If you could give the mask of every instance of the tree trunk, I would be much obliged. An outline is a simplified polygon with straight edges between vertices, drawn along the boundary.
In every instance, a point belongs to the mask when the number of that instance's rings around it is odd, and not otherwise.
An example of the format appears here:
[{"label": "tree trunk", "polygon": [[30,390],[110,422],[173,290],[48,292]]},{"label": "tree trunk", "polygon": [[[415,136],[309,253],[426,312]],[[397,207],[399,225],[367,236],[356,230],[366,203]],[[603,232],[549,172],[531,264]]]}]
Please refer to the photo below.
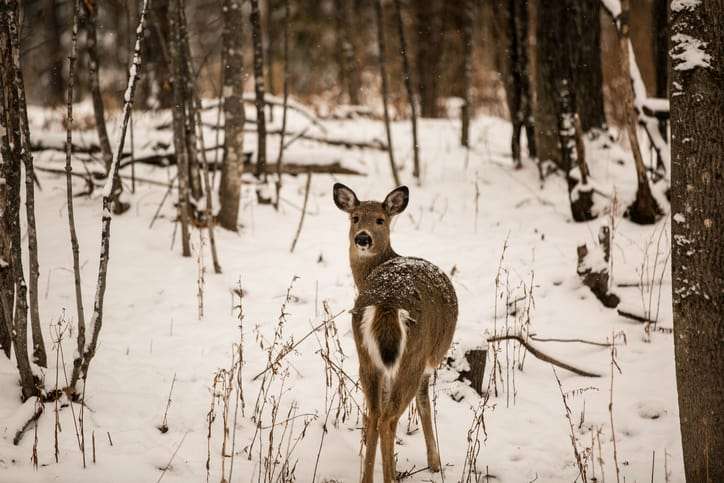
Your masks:
[{"label": "tree trunk", "polygon": [[469,148],[469,137],[472,102],[471,96],[473,69],[473,27],[475,15],[475,5],[474,0],[464,0],[463,5],[463,27],[462,31],[463,47],[463,101],[461,115],[461,145]]},{"label": "tree trunk", "polygon": [[227,230],[238,231],[238,224],[241,184],[241,176],[243,172],[243,147],[245,115],[242,97],[243,93],[243,29],[242,0],[224,0],[222,14],[224,22],[222,37],[222,47],[224,51],[223,100],[224,120],[224,154],[219,191],[220,210],[217,217],[219,224]]},{"label": "tree trunk", "polygon": [[353,31],[352,32],[353,24],[351,21],[350,0],[335,0],[335,12],[336,26],[339,43],[340,76],[346,89],[349,99],[349,103],[353,105],[360,105],[360,100],[359,96],[361,87],[361,73],[357,63],[357,50],[355,45]]},{"label": "tree trunk", "polygon": [[84,13],[84,24],[86,32],[86,48],[88,56],[89,68],[89,75],[95,121],[100,147],[107,174],[109,172],[113,157],[105,121],[105,111],[99,77],[99,58],[97,44],[97,30],[96,30],[98,10],[98,4],[93,0],[85,0],[81,2]]},{"label": "tree trunk", "polygon": [[172,69],[170,65],[170,52],[165,52],[170,49],[171,35],[168,28],[169,6],[170,0],[158,0],[153,2],[144,35],[144,42],[145,74],[139,83],[139,87],[137,107],[141,109],[171,109],[174,105],[174,96],[173,87],[170,80],[173,76]]},{"label": "tree trunk", "polygon": [[169,46],[173,76],[172,81],[174,94],[173,127],[174,148],[176,153],[179,190],[179,198],[178,207],[181,226],[181,234],[182,256],[191,257],[189,234],[189,177],[188,148],[186,132],[186,108],[184,77],[186,69],[180,25],[180,13],[179,0],[170,0],[168,14],[169,31],[173,41]]},{"label": "tree trunk", "polygon": [[[654,58],[656,79],[655,88],[655,94],[657,98],[665,99],[668,98],[669,62],[668,55],[669,49],[668,4],[668,0],[654,0],[652,3],[652,14],[654,21]],[[664,140],[668,142],[668,134],[667,121],[662,119],[659,122],[659,131]],[[657,169],[664,173],[666,169],[665,163],[657,149]]]},{"label": "tree trunk", "polygon": [[411,112],[412,142],[413,140],[413,176],[417,179],[418,185],[420,182],[420,173],[419,148],[417,126],[417,105],[413,90],[412,75],[408,56],[408,52],[401,6],[401,0],[394,0],[396,20],[400,44],[400,50],[403,66],[403,74],[405,87]]},{"label": "tree trunk", "polygon": [[[634,106],[634,99],[633,86],[631,82],[624,82],[622,96],[626,111],[626,126],[635,165],[637,178],[637,189],[635,201],[627,208],[627,215],[633,222],[641,224],[654,224],[661,212],[656,201],[652,195],[638,140],[637,133],[638,118]],[[621,14],[618,20],[618,35],[622,75],[629,78],[630,60],[630,49],[628,16],[629,12],[629,0],[621,0]]]},{"label": "tree trunk", "polygon": [[560,166],[561,160],[557,129],[556,87],[555,83],[557,59],[562,53],[557,41],[556,31],[562,18],[561,13],[562,9],[559,2],[547,2],[543,0],[536,0],[536,74],[535,89],[536,93],[535,122],[536,149],[540,163],[550,161]]},{"label": "tree trunk", "polygon": [[724,50],[724,20],[721,1],[705,0],[699,3],[671,5],[670,29],[672,79],[670,96],[672,141],[671,206],[672,214],[672,285],[675,335],[674,339],[680,422],[686,480],[692,482],[724,482],[724,412],[724,387],[721,382],[724,365],[724,243],[722,237],[724,222],[724,190],[722,160],[724,149],[724,93],[722,86],[724,70],[720,55]]},{"label": "tree trunk", "polygon": [[[273,95],[276,93],[274,81],[274,74],[273,70],[274,58],[274,37],[273,22],[274,0],[266,0],[266,40],[265,59],[267,66],[267,80],[268,92]],[[270,105],[269,112],[270,122],[273,122],[273,107]]]},{"label": "tree trunk", "polygon": [[575,40],[571,50],[572,72],[576,99],[580,100],[576,106],[583,132],[588,132],[593,129],[604,129],[606,125],[603,96],[603,80],[600,37],[600,0],[577,0],[568,4],[568,13],[571,17]]},{"label": "tree trunk", "polygon": [[282,187],[282,169],[283,157],[285,149],[285,137],[287,125],[288,104],[289,92],[289,31],[290,17],[289,0],[283,0],[284,11],[283,28],[283,93],[282,122],[279,143],[279,150],[276,165],[276,186],[275,209],[278,210],[280,203],[280,195]]},{"label": "tree trunk", "polygon": [[[0,7],[0,57],[5,68],[1,70],[2,74],[2,109],[4,136],[7,145],[3,147],[5,184],[5,207],[3,215],[3,229],[6,235],[4,256],[10,256],[9,265],[0,270],[10,272],[13,285],[15,310],[12,316],[12,326],[9,331],[11,335],[19,374],[23,401],[38,393],[27,352],[27,289],[24,278],[22,264],[20,214],[20,186],[23,137],[22,130],[22,116],[16,70],[21,69],[19,55],[15,56],[18,38],[18,3],[13,0],[5,0]],[[3,292],[4,319],[6,318],[13,301],[5,285]],[[7,241],[8,237],[10,246],[8,251]]]},{"label": "tree trunk", "polygon": [[378,44],[379,49],[378,58],[381,80],[384,118],[386,133],[388,144],[388,152],[391,169],[395,186],[401,185],[394,158],[394,153],[388,107],[388,88],[386,70],[386,61],[383,8],[380,0],[375,0],[374,3]]},{"label": "tree trunk", "polygon": [[203,194],[202,182],[198,151],[197,150],[196,127],[196,122],[194,114],[193,100],[195,96],[195,89],[194,70],[192,65],[192,61],[185,10],[185,0],[179,0],[178,11],[179,26],[181,45],[183,68],[183,96],[185,107],[184,125],[186,133],[187,156],[189,169],[189,180],[191,197],[198,201]]},{"label": "tree trunk", "polygon": [[438,100],[439,94],[438,83],[441,70],[441,64],[444,17],[445,9],[443,0],[414,1],[415,17],[415,28],[417,35],[417,44],[416,61],[418,88],[422,117],[440,117]]},{"label": "tree trunk", "polygon": [[62,50],[62,37],[63,33],[62,24],[58,17],[58,10],[61,6],[59,0],[47,0],[45,15],[47,29],[49,38],[47,43],[49,56],[48,63],[48,70],[46,76],[46,102],[52,106],[62,105],[64,100],[65,90],[65,82],[63,76],[63,70],[64,54]]},{"label": "tree trunk", "polygon": [[263,70],[264,64],[262,44],[262,37],[260,25],[260,19],[259,0],[251,0],[251,7],[250,20],[252,31],[253,50],[254,62],[254,75],[255,101],[257,120],[257,159],[255,176],[266,183],[266,128],[264,104],[265,90]]},{"label": "tree trunk", "polygon": [[[88,6],[81,0],[75,0],[71,48],[69,59],[67,101],[66,150],[65,166],[66,178],[66,198],[73,265],[74,283],[76,302],[77,326],[77,347],[76,356],[73,361],[73,373],[79,372],[85,345],[85,318],[83,302],[79,254],[79,245],[75,226],[74,207],[72,187],[72,167],[71,163],[72,151],[73,107],[75,73],[77,57],[77,47],[78,27],[81,4],[85,5],[85,16],[93,15],[93,19],[86,18],[94,24],[94,33],[88,32],[89,42],[91,35],[95,35],[95,13],[88,12]],[[111,175],[110,171],[111,165],[106,165],[106,177]]]},{"label": "tree trunk", "polygon": [[27,234],[28,238],[28,251],[29,263],[28,292],[33,348],[33,362],[42,367],[47,367],[46,352],[42,334],[39,311],[38,294],[38,283],[39,273],[37,231],[35,217],[34,190],[34,173],[28,114],[23,75],[20,60],[21,47],[17,21],[19,17],[19,6],[14,2],[7,2],[8,8],[15,8],[8,20],[10,36],[11,52],[15,62],[12,68],[14,75],[13,84],[16,92],[17,112],[19,119],[21,151],[25,172]]}]

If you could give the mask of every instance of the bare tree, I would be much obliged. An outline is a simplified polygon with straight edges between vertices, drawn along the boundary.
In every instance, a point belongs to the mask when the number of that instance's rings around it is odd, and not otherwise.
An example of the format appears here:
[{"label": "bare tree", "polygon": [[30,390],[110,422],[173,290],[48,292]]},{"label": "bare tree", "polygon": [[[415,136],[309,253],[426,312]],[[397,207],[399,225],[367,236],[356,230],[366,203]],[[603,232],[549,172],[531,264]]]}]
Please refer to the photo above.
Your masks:
[{"label": "bare tree", "polygon": [[401,0],[394,0],[395,13],[400,45],[400,50],[403,66],[403,75],[405,87],[411,112],[412,139],[413,143],[413,175],[420,183],[420,173],[419,148],[417,126],[417,105],[414,94],[412,79],[412,74],[408,56],[408,51],[402,14]]},{"label": "bare tree", "polygon": [[222,32],[223,64],[223,87],[224,135],[224,154],[219,191],[220,210],[217,217],[219,223],[223,228],[234,231],[238,230],[239,207],[244,154],[243,149],[245,114],[243,103],[243,29],[242,0],[224,0],[222,10],[224,23]]},{"label": "bare tree", "polygon": [[[21,384],[23,400],[39,393],[31,368],[27,349],[27,327],[28,319],[27,288],[23,272],[21,247],[20,206],[20,177],[24,146],[23,121],[27,121],[27,117],[23,118],[21,102],[19,96],[21,88],[16,84],[20,75],[17,71],[21,69],[18,45],[19,41],[18,28],[19,6],[15,0],[4,0],[0,9],[0,56],[4,68],[0,70],[2,74],[2,114],[3,140],[2,153],[4,160],[2,174],[5,180],[5,196],[3,214],[3,257],[9,256],[10,260],[0,270],[5,271],[9,269],[14,287],[11,292],[5,284],[2,294],[2,303],[6,328],[11,335]],[[12,310],[14,298],[14,310],[12,314],[12,325],[8,325],[8,315]]]},{"label": "bare tree", "polygon": [[571,55],[572,65],[576,66],[572,73],[574,81],[573,88],[577,99],[581,100],[576,106],[583,132],[588,132],[595,129],[602,130],[607,125],[604,110],[602,61],[601,57],[600,0],[578,0],[569,3],[568,12],[572,21],[573,36],[576,40],[571,48]]},{"label": "bare tree", "polygon": [[289,95],[289,31],[290,17],[289,0],[284,0],[283,49],[283,96],[282,123],[279,144],[279,150],[276,165],[276,186],[275,209],[279,210],[280,196],[282,185],[282,170],[283,156],[285,148],[285,136],[287,124],[287,120]]},{"label": "bare tree", "polygon": [[[266,183],[266,135],[265,104],[264,99],[265,95],[264,76],[263,70],[264,64],[262,41],[262,36],[260,24],[260,17],[259,0],[251,0],[251,7],[250,20],[252,31],[253,50],[254,62],[254,78],[257,132],[257,149],[256,178]],[[257,195],[261,202],[260,194],[257,190]]]},{"label": "bare tree", "polygon": [[118,177],[118,172],[126,134],[133,105],[136,86],[142,60],[142,48],[143,30],[147,16],[149,0],[144,0],[141,9],[132,59],[132,63],[129,68],[128,83],[124,95],[121,130],[112,168],[103,190],[102,207],[101,247],[94,305],[90,328],[91,332],[90,338],[82,353],[82,362],[73,368],[69,392],[74,393],[77,382],[81,377],[85,382],[87,377],[90,364],[96,352],[97,344],[103,321],[103,308],[106,285],[108,265],[110,254],[110,230],[112,218],[111,207],[113,201],[114,179]]},{"label": "bare tree", "polygon": [[38,298],[38,283],[39,273],[37,231],[35,217],[34,186],[35,177],[34,172],[24,80],[19,58],[21,50],[17,19],[19,15],[19,6],[14,2],[9,2],[7,6],[13,5],[14,18],[8,18],[11,50],[14,61],[12,70],[14,75],[13,84],[15,91],[19,120],[21,151],[25,172],[25,197],[28,245],[29,270],[28,285],[28,293],[33,345],[33,362],[42,367],[47,367],[47,360],[40,322]]},{"label": "bare tree", "polygon": [[441,66],[444,17],[446,12],[444,0],[414,1],[414,15],[415,30],[417,34],[416,44],[416,67],[422,117],[439,117],[440,113],[438,104],[439,92],[439,78],[442,66]]},{"label": "bare tree", "polygon": [[168,27],[169,5],[171,0],[155,0],[150,8],[148,21],[144,33],[144,42],[145,74],[139,83],[137,108],[164,109],[172,108],[174,104],[173,87],[169,80],[172,76],[172,68],[170,64],[170,53],[166,52],[171,39]]},{"label": "bare tree", "polygon": [[[623,84],[623,99],[626,106],[626,123],[627,133],[635,164],[637,180],[637,188],[636,197],[632,205],[628,206],[627,213],[631,220],[640,224],[653,224],[662,213],[651,191],[647,173],[641,153],[637,132],[638,118],[635,108],[633,86],[629,81]],[[621,59],[621,69],[622,75],[629,78],[630,58],[629,26],[628,22],[629,14],[629,0],[620,0],[621,11],[617,21],[618,29],[619,50]]]},{"label": "bare tree", "polygon": [[340,77],[348,95],[350,104],[356,105],[360,105],[361,74],[357,60],[357,51],[354,37],[353,26],[353,22],[351,21],[350,0],[335,0],[334,4],[335,12],[336,29],[339,42],[339,48],[338,52],[340,67]]},{"label": "bare tree", "polygon": [[471,97],[473,66],[473,30],[475,14],[475,5],[474,0],[465,0],[463,3],[463,27],[462,31],[463,37],[463,102],[461,116],[462,125],[461,128],[461,144],[466,147],[469,147],[469,138],[471,111]]},{"label": "bare tree", "polygon": [[532,98],[530,84],[529,67],[528,39],[529,25],[528,0],[500,0],[494,4],[497,10],[496,23],[500,37],[504,39],[508,57],[501,62],[507,103],[512,125],[511,150],[515,167],[521,167],[521,131],[525,128],[529,157],[536,158],[536,146]]},{"label": "bare tree", "polygon": [[387,146],[390,164],[395,186],[401,185],[394,158],[394,153],[388,107],[389,96],[388,91],[388,83],[386,71],[386,60],[383,9],[381,0],[375,0],[374,5],[377,31],[378,47],[379,51],[378,58],[381,80],[384,118],[387,140]]},{"label": "bare tree", "polygon": [[[79,251],[79,245],[75,225],[74,207],[72,187],[72,167],[71,163],[72,151],[73,108],[75,73],[77,58],[77,44],[79,19],[82,0],[75,0],[74,9],[71,49],[69,60],[67,91],[67,111],[66,144],[65,148],[66,154],[65,164],[66,178],[66,196],[69,227],[73,264],[74,283],[76,302],[77,324],[77,353],[74,359],[74,373],[79,371],[85,344],[85,320],[81,281]],[[110,164],[106,170],[107,176],[110,176]],[[89,38],[92,33],[88,32]]]},{"label": "bare tree", "polygon": [[675,335],[674,339],[681,435],[686,481],[695,482],[724,482],[724,434],[721,430],[723,424],[724,388],[721,383],[724,364],[724,243],[722,237],[724,194],[722,159],[724,148],[724,93],[722,89],[724,40],[724,19],[721,2],[710,0],[698,2],[671,2],[670,31],[672,79],[670,94],[672,145],[671,201],[672,205],[672,285]]},{"label": "bare tree", "polygon": [[168,15],[169,29],[172,41],[169,47],[173,76],[172,80],[174,92],[173,127],[173,136],[177,165],[177,177],[179,188],[179,199],[178,204],[179,218],[181,225],[181,234],[182,256],[191,257],[190,244],[189,221],[189,173],[188,146],[186,126],[186,119],[185,77],[186,67],[182,37],[180,25],[179,0],[170,0]]},{"label": "bare tree", "polygon": [[[104,103],[101,90],[99,76],[99,58],[97,42],[97,27],[98,5],[94,0],[86,0],[81,2],[84,16],[84,26],[86,33],[86,49],[88,57],[89,75],[96,129],[107,174],[109,172],[113,157],[105,121],[105,112]],[[68,82],[71,82],[69,74]]]}]

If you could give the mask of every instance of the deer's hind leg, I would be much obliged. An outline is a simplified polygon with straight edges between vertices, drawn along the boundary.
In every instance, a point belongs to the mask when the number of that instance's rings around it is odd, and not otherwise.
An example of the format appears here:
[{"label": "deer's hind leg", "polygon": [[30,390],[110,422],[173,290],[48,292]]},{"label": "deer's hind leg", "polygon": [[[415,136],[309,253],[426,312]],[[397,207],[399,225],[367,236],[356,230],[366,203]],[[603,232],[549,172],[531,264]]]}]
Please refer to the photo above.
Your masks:
[{"label": "deer's hind leg", "polygon": [[364,419],[365,423],[364,431],[365,449],[362,483],[373,483],[374,468],[377,450],[379,435],[380,406],[381,388],[380,374],[376,370],[360,371],[360,379],[366,396],[367,412]]},{"label": "deer's hind leg", "polygon": [[440,471],[441,466],[439,454],[436,443],[432,421],[432,417],[428,389],[430,376],[426,374],[422,377],[416,397],[416,402],[422,425],[426,444],[428,466],[431,472],[436,472]]}]

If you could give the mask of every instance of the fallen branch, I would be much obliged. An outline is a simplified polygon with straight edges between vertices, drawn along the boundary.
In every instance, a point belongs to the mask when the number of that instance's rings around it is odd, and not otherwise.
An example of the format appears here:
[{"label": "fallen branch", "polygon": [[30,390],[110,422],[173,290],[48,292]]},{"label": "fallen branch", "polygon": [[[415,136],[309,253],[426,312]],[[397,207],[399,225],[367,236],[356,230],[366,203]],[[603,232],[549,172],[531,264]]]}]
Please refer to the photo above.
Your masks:
[{"label": "fallen branch", "polygon": [[609,347],[613,344],[606,342],[604,343],[600,342],[574,338],[574,339],[548,338],[539,338],[532,334],[531,334],[529,339],[539,342],[545,342],[578,343],[582,343],[587,344],[604,347]]},{"label": "fallen branch", "polygon": [[581,376],[588,377],[601,377],[600,374],[589,372],[558,360],[542,352],[526,341],[523,337],[516,335],[502,335],[487,338],[488,343],[496,342],[506,340],[515,340],[525,347],[532,355],[541,360],[567,370]]},{"label": "fallen branch", "polygon": [[32,414],[16,432],[13,439],[13,445],[17,446],[20,442],[24,434],[33,423],[37,421],[42,414],[44,409],[44,404],[38,404],[37,397],[32,399],[28,399],[25,403],[26,406],[32,403],[35,407],[35,408]]}]

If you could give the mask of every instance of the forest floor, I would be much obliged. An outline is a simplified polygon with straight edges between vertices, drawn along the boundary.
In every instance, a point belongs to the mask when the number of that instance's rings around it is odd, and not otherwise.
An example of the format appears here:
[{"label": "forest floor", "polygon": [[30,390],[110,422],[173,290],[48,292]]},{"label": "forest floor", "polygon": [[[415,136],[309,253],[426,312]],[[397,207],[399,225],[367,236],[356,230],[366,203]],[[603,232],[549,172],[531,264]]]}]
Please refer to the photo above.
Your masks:
[{"label": "forest floor", "polygon": [[[280,210],[257,204],[253,184],[244,184],[239,234],[216,228],[216,241],[223,274],[213,274],[208,246],[196,228],[192,232],[193,257],[181,258],[172,194],[151,229],[149,225],[167,188],[139,181],[133,194],[128,179],[124,196],[132,209],[113,219],[104,324],[85,390],[84,430],[87,462],[85,470],[72,418],[81,410],[77,404],[59,409],[59,464],[54,457],[55,412],[52,403],[16,447],[11,440],[34,403],[21,404],[14,361],[0,359],[0,482],[66,481],[70,482],[219,481],[233,463],[232,481],[275,481],[287,460],[298,481],[356,482],[359,476],[362,392],[355,388],[357,361],[348,312],[356,295],[347,256],[348,219],[332,202],[331,187],[338,180],[353,188],[361,199],[382,199],[393,186],[386,152],[328,146],[299,139],[285,153],[285,161],[300,163],[341,163],[367,176],[313,175],[306,217],[294,254],[290,252],[304,197],[305,176],[285,176]],[[484,401],[449,367],[440,368],[433,387],[437,433],[444,470],[441,475],[427,472],[424,441],[417,423],[404,415],[397,432],[397,470],[414,474],[404,481],[470,481],[469,430],[479,444],[477,458],[478,482],[576,481],[579,475],[571,434],[590,481],[684,481],[673,349],[668,216],[653,226],[637,226],[621,216],[635,194],[635,172],[631,157],[617,142],[588,142],[587,151],[597,189],[619,199],[614,209],[613,288],[629,311],[657,316],[656,328],[622,317],[599,302],[576,274],[577,246],[586,243],[595,252],[599,227],[611,222],[612,201],[596,196],[601,217],[588,223],[572,222],[564,179],[552,174],[541,187],[536,166],[526,159],[522,170],[513,170],[509,154],[510,124],[498,118],[478,117],[472,127],[472,149],[460,148],[458,121],[421,120],[422,187],[412,179],[409,123],[394,123],[395,154],[411,191],[410,206],[393,224],[392,244],[399,253],[427,258],[450,275],[458,295],[460,311],[450,366],[461,369],[466,349],[486,346],[486,336],[524,331],[537,337],[616,341],[613,380],[610,348],[575,342],[535,342],[537,348],[562,360],[602,375],[598,378],[581,377],[539,360],[510,341],[489,352],[484,384],[490,396]],[[64,176],[38,170],[36,205],[40,258],[40,306],[50,366],[42,372],[48,390],[70,367],[76,341],[67,332],[62,343],[65,364],[57,367],[52,327],[73,325],[76,319]],[[90,320],[100,245],[101,189],[75,198],[86,318]],[[223,388],[213,382],[220,368],[230,369],[240,334],[235,288],[243,284],[243,365],[241,378],[245,407],[238,409],[234,430],[236,375],[226,377],[231,393],[227,412],[228,442],[221,457],[224,432]],[[136,157],[152,153],[157,146],[171,144],[170,131],[155,128],[170,121],[168,113],[134,116]],[[64,113],[31,109],[33,141],[61,147],[65,136],[61,122]],[[330,136],[361,140],[385,139],[381,122],[359,119],[323,122]],[[297,343],[265,381],[267,404],[254,415],[263,379],[252,380],[274,356]],[[175,169],[137,164],[135,176],[167,183]],[[63,152],[46,150],[34,156],[38,167],[63,168]],[[301,339],[326,318],[324,306],[334,315],[337,332],[321,330]],[[96,142],[93,129],[75,132],[77,144]],[[289,130],[299,132],[309,121],[292,112]],[[344,370],[325,375],[325,354]],[[199,271],[203,271],[203,317],[199,317]],[[276,160],[278,136],[269,137],[270,160]],[[89,105],[77,106],[82,125],[91,116]],[[118,136],[117,118],[108,125],[112,140]],[[253,151],[256,141],[252,133],[245,138],[246,149]],[[216,144],[214,130],[206,129],[206,144]],[[31,463],[36,433],[38,469]],[[82,179],[74,180],[76,193],[87,188]],[[377,457],[376,479],[381,479],[381,458]],[[474,425],[482,413],[485,432]],[[211,124],[216,116],[212,109],[204,117]],[[83,163],[75,162],[75,171],[84,172]],[[215,417],[208,418],[213,396]],[[497,356],[496,377],[490,377]],[[166,420],[167,432],[157,429]],[[323,135],[316,126],[308,132]]]}]

